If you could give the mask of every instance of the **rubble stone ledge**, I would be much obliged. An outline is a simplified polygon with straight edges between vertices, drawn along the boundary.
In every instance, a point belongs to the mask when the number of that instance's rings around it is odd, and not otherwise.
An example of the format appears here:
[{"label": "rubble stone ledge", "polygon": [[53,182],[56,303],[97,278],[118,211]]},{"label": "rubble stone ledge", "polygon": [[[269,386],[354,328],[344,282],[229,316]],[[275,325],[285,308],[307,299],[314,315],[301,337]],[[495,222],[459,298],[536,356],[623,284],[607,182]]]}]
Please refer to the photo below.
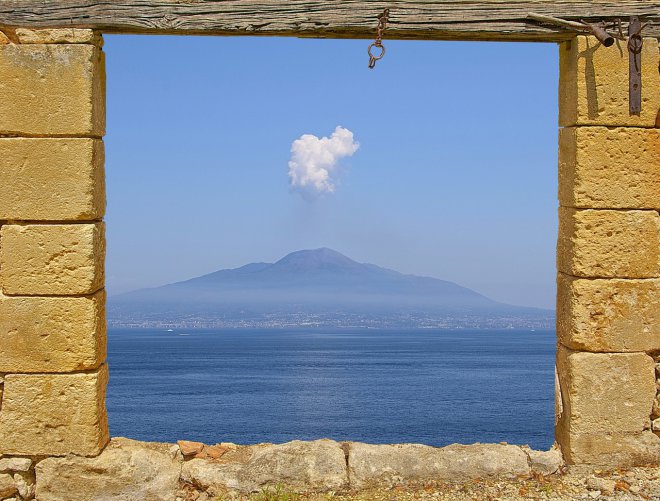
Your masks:
[{"label": "rubble stone ledge", "polygon": [[146,443],[115,437],[98,457],[90,458],[70,455],[43,459],[35,465],[36,498],[41,501],[93,501],[98,500],[147,501],[172,501],[235,498],[275,488],[301,493],[347,493],[367,489],[417,485],[441,481],[464,482],[476,479],[525,478],[558,473],[562,467],[561,453],[556,448],[543,452],[506,444],[452,445],[440,448],[416,444],[380,445],[323,440],[241,446],[229,443],[211,445],[183,442],[176,444]]}]

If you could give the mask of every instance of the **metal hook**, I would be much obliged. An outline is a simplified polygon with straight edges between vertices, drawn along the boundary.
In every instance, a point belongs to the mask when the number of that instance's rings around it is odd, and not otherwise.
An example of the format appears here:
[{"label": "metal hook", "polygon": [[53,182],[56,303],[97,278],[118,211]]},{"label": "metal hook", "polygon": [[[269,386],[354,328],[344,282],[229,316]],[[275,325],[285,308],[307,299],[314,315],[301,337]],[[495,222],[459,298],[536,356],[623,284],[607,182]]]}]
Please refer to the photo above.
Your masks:
[{"label": "metal hook", "polygon": [[[370,57],[368,67],[372,70],[375,66],[376,62],[384,56],[385,52],[385,48],[381,43],[373,42],[368,48],[368,53]],[[372,54],[373,47],[377,47],[381,49],[380,54],[376,56]]]},{"label": "metal hook", "polygon": [[[389,19],[389,9],[386,8],[378,17],[377,35],[375,40],[368,48],[368,52],[370,59],[368,65],[369,69],[373,69],[377,61],[383,57],[385,53],[385,48],[382,43],[383,34]],[[377,47],[381,49],[381,53],[377,56],[373,55],[372,52],[373,47]]]}]

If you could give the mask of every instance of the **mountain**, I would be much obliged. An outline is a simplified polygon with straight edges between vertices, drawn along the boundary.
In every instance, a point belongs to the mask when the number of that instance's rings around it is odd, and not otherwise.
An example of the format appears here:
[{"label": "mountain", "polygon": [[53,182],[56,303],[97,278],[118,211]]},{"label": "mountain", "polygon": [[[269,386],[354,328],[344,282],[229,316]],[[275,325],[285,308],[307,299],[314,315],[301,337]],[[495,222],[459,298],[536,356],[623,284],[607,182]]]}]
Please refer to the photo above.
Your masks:
[{"label": "mountain", "polygon": [[474,291],[451,282],[433,278],[404,274],[371,264],[359,263],[331,248],[295,251],[274,263],[252,263],[239,268],[222,270],[196,278],[155,288],[140,290],[109,298],[108,318],[111,325],[139,325],[148,326],[175,325],[216,327],[223,326],[287,326],[298,325],[357,326],[451,326],[459,321],[473,325],[476,319],[492,323],[496,318],[510,326],[512,317],[527,324],[552,317],[552,312],[498,303]]}]

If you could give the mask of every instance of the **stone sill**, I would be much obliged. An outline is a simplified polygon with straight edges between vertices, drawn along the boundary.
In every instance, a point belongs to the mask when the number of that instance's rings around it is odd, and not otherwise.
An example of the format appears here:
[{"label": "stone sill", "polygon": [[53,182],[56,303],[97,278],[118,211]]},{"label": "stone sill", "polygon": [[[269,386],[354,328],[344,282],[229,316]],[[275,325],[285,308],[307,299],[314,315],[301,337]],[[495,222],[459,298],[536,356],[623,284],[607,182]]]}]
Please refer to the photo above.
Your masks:
[{"label": "stone sill", "polygon": [[[206,446],[200,443],[182,441],[177,444],[148,443],[115,437],[98,457],[88,458],[78,456],[52,457],[38,461],[28,477],[36,478],[36,497],[41,501],[89,501],[105,499],[182,501],[231,497],[243,498],[270,489],[283,489],[287,492],[320,493],[327,497],[372,489],[389,489],[399,486],[423,486],[433,482],[471,482],[477,479],[526,479],[556,474],[563,468],[560,450],[554,448],[546,452],[535,451],[526,447],[504,444],[452,445],[440,448],[416,444],[376,445],[328,440],[296,441],[280,444],[262,444],[243,446],[227,443]],[[3,499],[1,475],[11,476],[12,472],[0,473],[0,499]]]}]

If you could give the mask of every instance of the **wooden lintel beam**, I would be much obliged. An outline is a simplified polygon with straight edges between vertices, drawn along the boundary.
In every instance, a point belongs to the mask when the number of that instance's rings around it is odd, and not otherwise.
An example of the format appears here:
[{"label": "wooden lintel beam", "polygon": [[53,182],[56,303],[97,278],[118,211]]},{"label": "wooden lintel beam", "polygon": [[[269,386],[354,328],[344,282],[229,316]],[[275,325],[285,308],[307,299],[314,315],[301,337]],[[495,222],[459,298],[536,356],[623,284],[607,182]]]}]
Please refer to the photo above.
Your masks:
[{"label": "wooden lintel beam", "polygon": [[387,6],[391,11],[386,37],[392,39],[560,41],[572,37],[575,32],[561,27],[544,25],[526,17],[531,12],[576,21],[627,19],[632,15],[639,16],[647,25],[643,36],[660,37],[660,2],[653,0],[614,0],[610,1],[556,0],[507,1],[503,0],[476,1],[472,0],[399,0],[383,1],[337,0],[313,1],[305,0],[12,0],[0,0],[0,26],[37,28],[54,27],[71,27],[90,28],[105,33],[239,35],[268,35],[331,38],[370,38],[374,36],[377,15]]}]

